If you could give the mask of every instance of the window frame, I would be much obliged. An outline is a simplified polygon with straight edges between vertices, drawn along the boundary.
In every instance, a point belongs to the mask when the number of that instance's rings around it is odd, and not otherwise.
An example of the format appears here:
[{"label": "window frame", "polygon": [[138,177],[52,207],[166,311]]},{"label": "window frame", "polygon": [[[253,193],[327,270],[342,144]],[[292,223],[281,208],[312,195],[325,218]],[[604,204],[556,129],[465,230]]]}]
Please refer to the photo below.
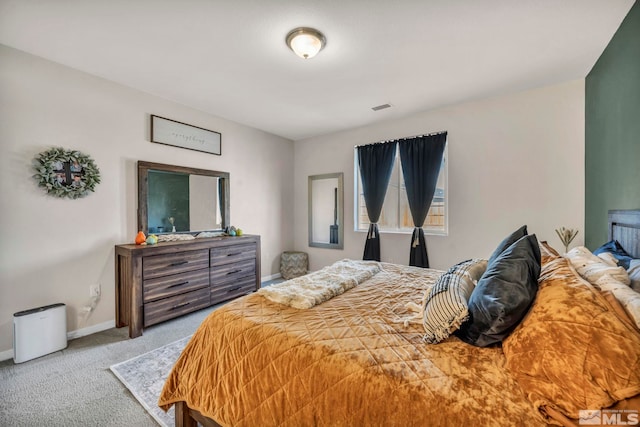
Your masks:
[{"label": "window frame", "polygon": [[[429,228],[422,227],[425,235],[442,236],[449,236],[449,189],[448,166],[448,151],[449,145],[447,139],[443,155],[444,168],[440,171],[443,175],[444,185],[444,226],[442,230],[436,230]],[[360,196],[359,190],[360,184],[360,175],[358,161],[358,154],[357,147],[354,147],[354,207],[353,211],[354,215],[354,231],[364,233],[368,232],[368,228],[359,228],[359,211],[361,206],[359,202]],[[384,229],[379,224],[379,232],[382,234],[399,234],[401,235],[412,234],[414,227],[408,228]],[[399,149],[396,146],[396,156],[394,161],[398,162],[399,167],[401,168]],[[398,193],[398,207],[400,204],[400,190]],[[397,172],[402,175],[401,169]],[[390,184],[388,184],[387,189],[388,190]],[[404,186],[401,184],[400,189]]]}]

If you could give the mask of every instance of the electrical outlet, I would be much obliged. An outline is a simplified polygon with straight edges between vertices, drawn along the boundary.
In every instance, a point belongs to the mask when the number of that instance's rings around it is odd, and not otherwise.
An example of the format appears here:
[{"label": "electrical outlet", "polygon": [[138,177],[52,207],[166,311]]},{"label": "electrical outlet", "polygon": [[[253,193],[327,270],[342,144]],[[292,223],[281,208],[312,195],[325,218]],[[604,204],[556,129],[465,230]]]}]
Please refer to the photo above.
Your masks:
[{"label": "electrical outlet", "polygon": [[99,297],[101,293],[101,290],[99,282],[98,284],[94,284],[90,286],[90,297]]}]

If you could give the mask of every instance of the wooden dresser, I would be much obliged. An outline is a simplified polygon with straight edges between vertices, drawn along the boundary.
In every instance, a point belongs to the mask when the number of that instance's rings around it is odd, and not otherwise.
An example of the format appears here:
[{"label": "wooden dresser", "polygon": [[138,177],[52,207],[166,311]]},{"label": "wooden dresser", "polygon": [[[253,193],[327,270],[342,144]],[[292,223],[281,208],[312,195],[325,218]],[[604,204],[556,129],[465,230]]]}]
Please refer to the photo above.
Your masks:
[{"label": "wooden dresser", "polygon": [[170,319],[258,290],[261,282],[260,267],[260,236],[245,235],[237,237],[223,237],[205,238],[186,241],[160,243],[152,246],[116,245],[115,251],[116,305],[116,327],[129,326],[129,337],[134,338],[142,335],[143,328]]}]

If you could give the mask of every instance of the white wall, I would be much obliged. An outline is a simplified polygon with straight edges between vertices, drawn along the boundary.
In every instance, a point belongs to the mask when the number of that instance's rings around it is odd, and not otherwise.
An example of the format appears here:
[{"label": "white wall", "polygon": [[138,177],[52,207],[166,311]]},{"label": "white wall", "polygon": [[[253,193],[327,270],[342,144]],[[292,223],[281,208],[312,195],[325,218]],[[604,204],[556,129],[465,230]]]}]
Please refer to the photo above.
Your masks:
[{"label": "white wall", "polygon": [[[312,271],[342,258],[361,259],[366,233],[353,232],[353,146],[376,141],[442,130],[449,130],[449,236],[426,236],[432,267],[443,269],[460,260],[476,256],[487,257],[505,234],[525,223],[540,237],[561,248],[553,228],[565,226],[581,229],[574,245],[582,244],[584,216],[584,80],[439,109],[396,120],[296,142],[291,141],[167,101],[0,45],[0,326],[0,355],[10,349],[13,312],[61,301],[68,306],[68,331],[105,325],[114,320],[114,244],[132,242],[136,232],[136,160],[143,160],[225,171],[231,174],[231,222],[247,233],[262,235],[262,276],[278,273],[280,253],[285,250],[303,250],[309,253]],[[95,193],[81,200],[56,199],[43,193],[32,179],[31,161],[36,154],[53,146],[78,149],[92,156],[101,169],[102,181]],[[307,176],[343,171],[345,180],[345,250],[308,247]],[[149,114],[154,114],[222,132],[222,157],[149,143]],[[382,260],[407,264],[410,235],[382,234]],[[103,296],[91,317],[83,319],[79,311],[89,303],[89,285],[100,282]]]},{"label": "white wall", "polygon": [[[0,222],[0,355],[12,348],[12,313],[22,310],[58,302],[68,304],[68,331],[104,326],[114,321],[114,245],[133,242],[137,229],[137,202],[136,161],[142,160],[230,172],[231,181],[231,222],[248,233],[262,236],[262,276],[278,273],[280,253],[293,247],[293,143],[288,140],[167,101],[0,45],[0,189],[1,193]],[[80,200],[58,199],[47,195],[37,187],[32,176],[31,161],[38,153],[54,146],[83,151],[94,159],[101,171],[102,181],[92,195]],[[149,142],[149,114],[155,114],[221,132],[222,136],[222,157]],[[100,282],[103,297],[88,320],[80,317],[80,310],[89,303],[89,285]]]},{"label": "white wall", "polygon": [[[452,106],[347,131],[295,142],[295,250],[308,251],[311,271],[343,258],[362,259],[366,233],[353,231],[353,146],[389,139],[444,130],[448,130],[449,182],[449,236],[427,236],[428,252],[432,268],[445,269],[457,262],[473,257],[488,257],[502,238],[522,224],[529,225],[529,231],[558,249],[563,248],[553,229],[563,226],[576,228],[580,231],[573,245],[583,244],[584,230],[584,79],[549,87]],[[307,175],[345,172],[345,241],[344,250],[307,247]],[[381,243],[382,261],[408,264],[410,235],[382,234]]]}]

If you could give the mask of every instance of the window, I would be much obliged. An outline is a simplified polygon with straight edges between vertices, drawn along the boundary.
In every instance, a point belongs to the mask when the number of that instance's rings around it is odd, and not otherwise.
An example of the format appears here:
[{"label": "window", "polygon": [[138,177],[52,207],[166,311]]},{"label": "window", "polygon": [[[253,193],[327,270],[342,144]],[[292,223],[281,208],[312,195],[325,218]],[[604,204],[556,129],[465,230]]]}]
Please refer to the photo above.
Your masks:
[{"label": "window", "polygon": [[[411,233],[414,227],[412,216],[409,207],[398,149],[396,148],[395,162],[389,183],[378,225],[380,232]],[[428,214],[423,227],[426,234],[444,235],[448,234],[447,213],[447,146],[445,150],[436,188]],[[354,203],[354,222],[356,231],[367,231],[370,223],[368,217],[363,193],[358,164],[357,148],[354,152],[355,195],[356,199]]]}]

